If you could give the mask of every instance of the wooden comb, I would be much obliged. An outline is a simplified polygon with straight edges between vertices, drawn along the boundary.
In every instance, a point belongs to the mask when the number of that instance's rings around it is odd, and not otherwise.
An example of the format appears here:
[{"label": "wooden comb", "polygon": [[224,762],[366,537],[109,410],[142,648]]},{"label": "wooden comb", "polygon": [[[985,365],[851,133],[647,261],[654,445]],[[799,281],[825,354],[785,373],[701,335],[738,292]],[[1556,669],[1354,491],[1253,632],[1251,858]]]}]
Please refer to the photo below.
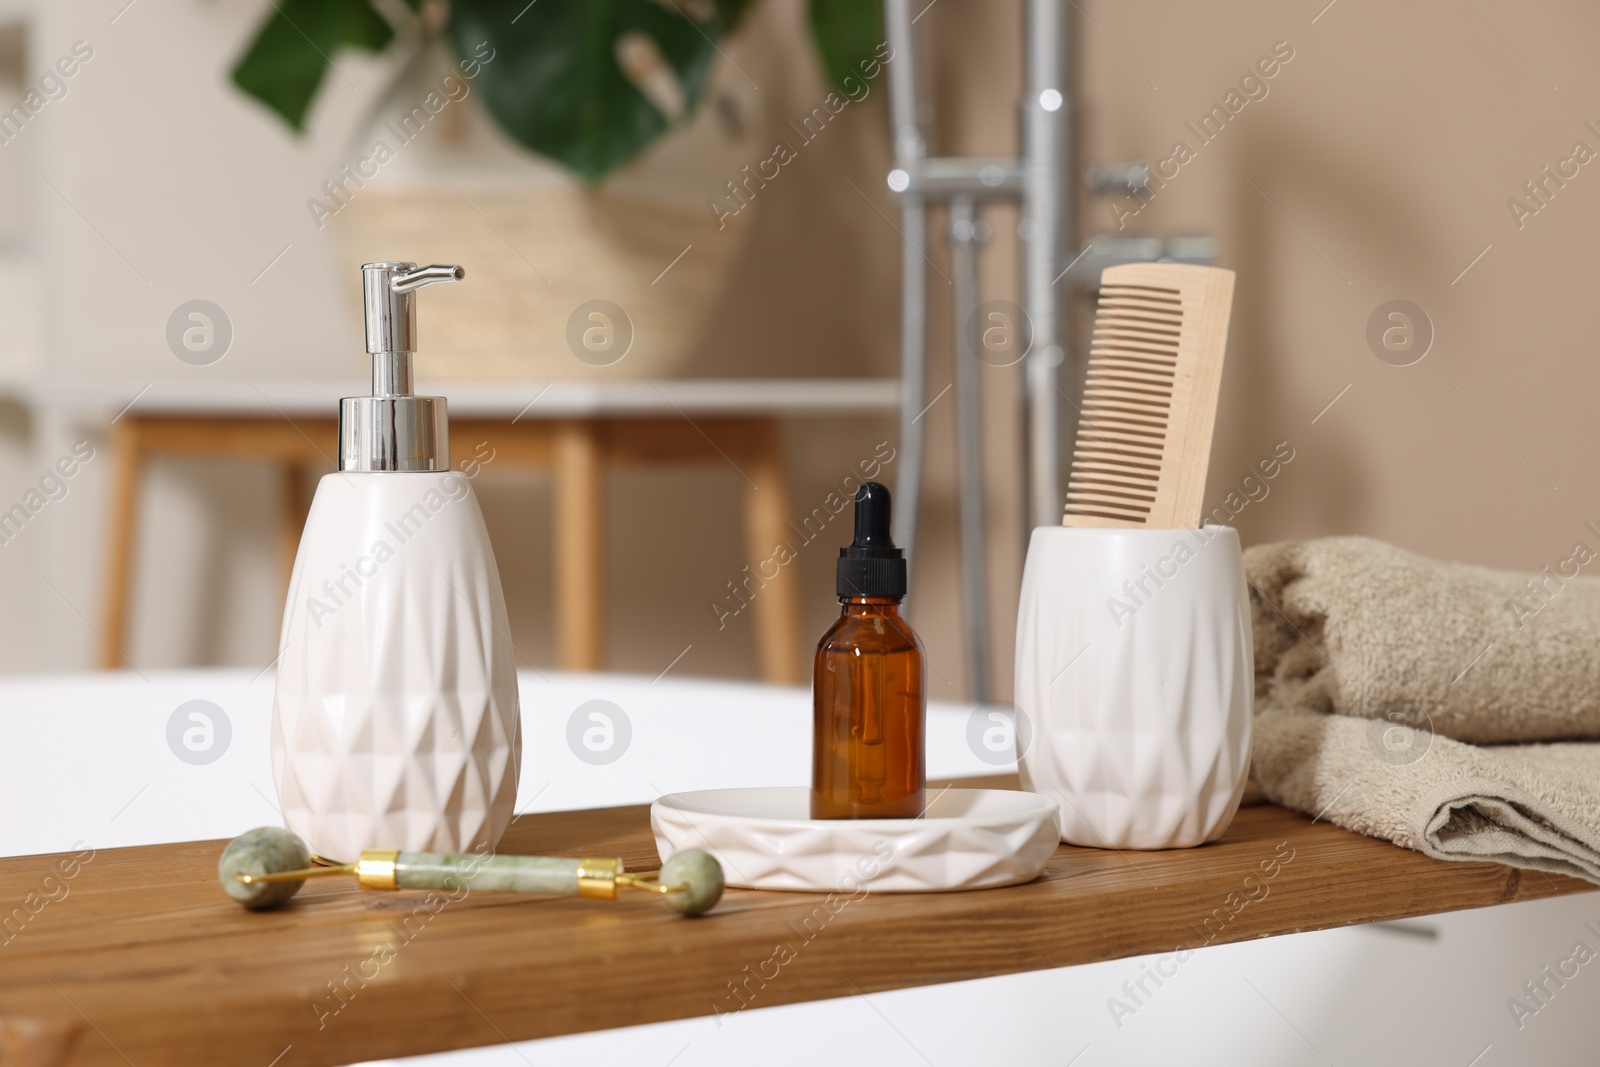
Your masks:
[{"label": "wooden comb", "polygon": [[1063,525],[1074,527],[1197,528],[1200,521],[1235,279],[1232,270],[1167,263],[1138,263],[1111,267],[1103,271],[1075,448],[1069,476]]}]

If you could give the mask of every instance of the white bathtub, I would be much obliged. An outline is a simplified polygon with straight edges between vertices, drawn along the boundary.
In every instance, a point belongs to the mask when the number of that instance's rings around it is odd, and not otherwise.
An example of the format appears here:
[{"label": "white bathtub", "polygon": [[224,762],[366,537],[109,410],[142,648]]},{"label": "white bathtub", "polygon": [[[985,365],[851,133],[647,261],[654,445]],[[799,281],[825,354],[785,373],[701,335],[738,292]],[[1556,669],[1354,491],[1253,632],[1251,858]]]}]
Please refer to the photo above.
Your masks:
[{"label": "white bathtub", "polygon": [[[709,1017],[405,1060],[462,1067],[618,1061],[676,1067],[749,1063],[879,1067],[1007,1064],[1088,1067],[1119,1064],[1293,1065],[1438,1064],[1460,1066],[1593,1064],[1600,1031],[1600,960],[1585,966],[1519,1027],[1507,1002],[1581,941],[1600,953],[1584,922],[1600,923],[1600,897],[1584,895],[1386,925],[1298,935],[1202,950],[1131,1013],[1112,1014],[1112,997],[1133,1004],[1122,985],[1142,978],[1145,960],[1137,959],[741,1013],[719,1028]],[[278,820],[267,748],[273,675],[234,671],[181,671],[47,677],[0,682],[0,856],[65,851],[80,841],[97,848],[223,837]],[[688,679],[522,673],[525,749],[518,811],[543,811],[649,802],[662,792],[736,785],[805,784],[809,777],[810,715],[806,690]],[[945,704],[930,708],[928,771],[933,778],[1013,770],[983,761],[966,744],[971,707]],[[582,761],[567,745],[568,721],[577,709],[592,700],[607,700],[625,713],[632,734],[627,751],[608,765]],[[199,699],[220,708],[230,735],[225,751],[208,764],[181,760],[169,745],[169,725],[178,707]],[[220,748],[221,723],[213,723],[211,753]]]}]

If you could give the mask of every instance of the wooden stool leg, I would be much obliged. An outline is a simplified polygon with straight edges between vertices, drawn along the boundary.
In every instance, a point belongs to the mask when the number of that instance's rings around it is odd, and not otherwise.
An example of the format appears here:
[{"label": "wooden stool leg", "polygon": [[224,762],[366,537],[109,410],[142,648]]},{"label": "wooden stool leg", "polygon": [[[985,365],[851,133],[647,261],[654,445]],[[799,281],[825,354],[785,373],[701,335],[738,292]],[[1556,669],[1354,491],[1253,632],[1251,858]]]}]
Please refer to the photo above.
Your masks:
[{"label": "wooden stool leg", "polygon": [[282,491],[278,549],[282,584],[286,596],[306,519],[308,503],[306,489],[308,471],[305,464],[291,461],[284,464],[281,470]]},{"label": "wooden stool leg", "polygon": [[601,670],[604,665],[605,554],[604,549],[604,465],[602,432],[595,422],[567,422],[556,428],[554,458],[554,536],[556,621],[558,653],[561,668],[569,670]]},{"label": "wooden stool leg", "polygon": [[765,682],[789,685],[801,683],[801,601],[796,563],[781,566],[773,559],[776,548],[788,541],[789,492],[779,424],[773,420],[762,420],[752,424],[753,451],[749,477],[755,486],[746,485],[744,492],[745,527],[748,554],[752,557],[751,569],[765,584],[752,599],[761,676]]},{"label": "wooden stool leg", "polygon": [[103,669],[118,669],[126,659],[122,650],[126,648],[137,529],[139,494],[144,461],[141,425],[136,415],[127,414],[112,427],[108,447],[112,457],[111,495],[108,513],[104,596],[102,610],[99,664]]}]

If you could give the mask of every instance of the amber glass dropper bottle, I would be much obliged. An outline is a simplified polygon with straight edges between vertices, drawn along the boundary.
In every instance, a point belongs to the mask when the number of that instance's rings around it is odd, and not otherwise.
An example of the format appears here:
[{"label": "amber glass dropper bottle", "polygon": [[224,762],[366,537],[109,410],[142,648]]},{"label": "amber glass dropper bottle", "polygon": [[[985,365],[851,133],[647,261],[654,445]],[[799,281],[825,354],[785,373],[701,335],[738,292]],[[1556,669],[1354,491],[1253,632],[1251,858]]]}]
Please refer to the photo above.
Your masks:
[{"label": "amber glass dropper bottle", "polygon": [[890,493],[880,482],[862,485],[855,494],[854,541],[839,552],[836,586],[842,614],[821,639],[815,656],[813,770],[810,813],[814,819],[913,818],[923,813],[924,803],[925,666],[922,644],[899,613],[907,588],[907,566],[902,550],[894,546],[890,534]]}]

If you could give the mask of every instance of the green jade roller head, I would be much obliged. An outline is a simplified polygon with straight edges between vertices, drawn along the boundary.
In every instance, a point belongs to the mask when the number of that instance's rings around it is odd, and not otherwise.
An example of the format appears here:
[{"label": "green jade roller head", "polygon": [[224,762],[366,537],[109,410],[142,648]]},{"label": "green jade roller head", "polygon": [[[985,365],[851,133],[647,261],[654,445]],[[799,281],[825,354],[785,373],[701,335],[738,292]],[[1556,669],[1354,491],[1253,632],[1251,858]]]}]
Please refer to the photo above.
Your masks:
[{"label": "green jade roller head", "polygon": [[716,858],[698,849],[681,850],[668,858],[658,874],[624,872],[621,859],[415,853],[373,850],[364,852],[355,864],[313,866],[314,859],[298,835],[278,827],[259,827],[237,837],[226,846],[218,863],[218,877],[224,893],[250,910],[267,910],[287,902],[308,878],[355,874],[361,889],[455,889],[463,886],[478,892],[571,895],[594,899],[616,899],[620,885],[660,894],[673,909],[689,917],[705,913],[720,900],[724,887],[723,871]]}]

